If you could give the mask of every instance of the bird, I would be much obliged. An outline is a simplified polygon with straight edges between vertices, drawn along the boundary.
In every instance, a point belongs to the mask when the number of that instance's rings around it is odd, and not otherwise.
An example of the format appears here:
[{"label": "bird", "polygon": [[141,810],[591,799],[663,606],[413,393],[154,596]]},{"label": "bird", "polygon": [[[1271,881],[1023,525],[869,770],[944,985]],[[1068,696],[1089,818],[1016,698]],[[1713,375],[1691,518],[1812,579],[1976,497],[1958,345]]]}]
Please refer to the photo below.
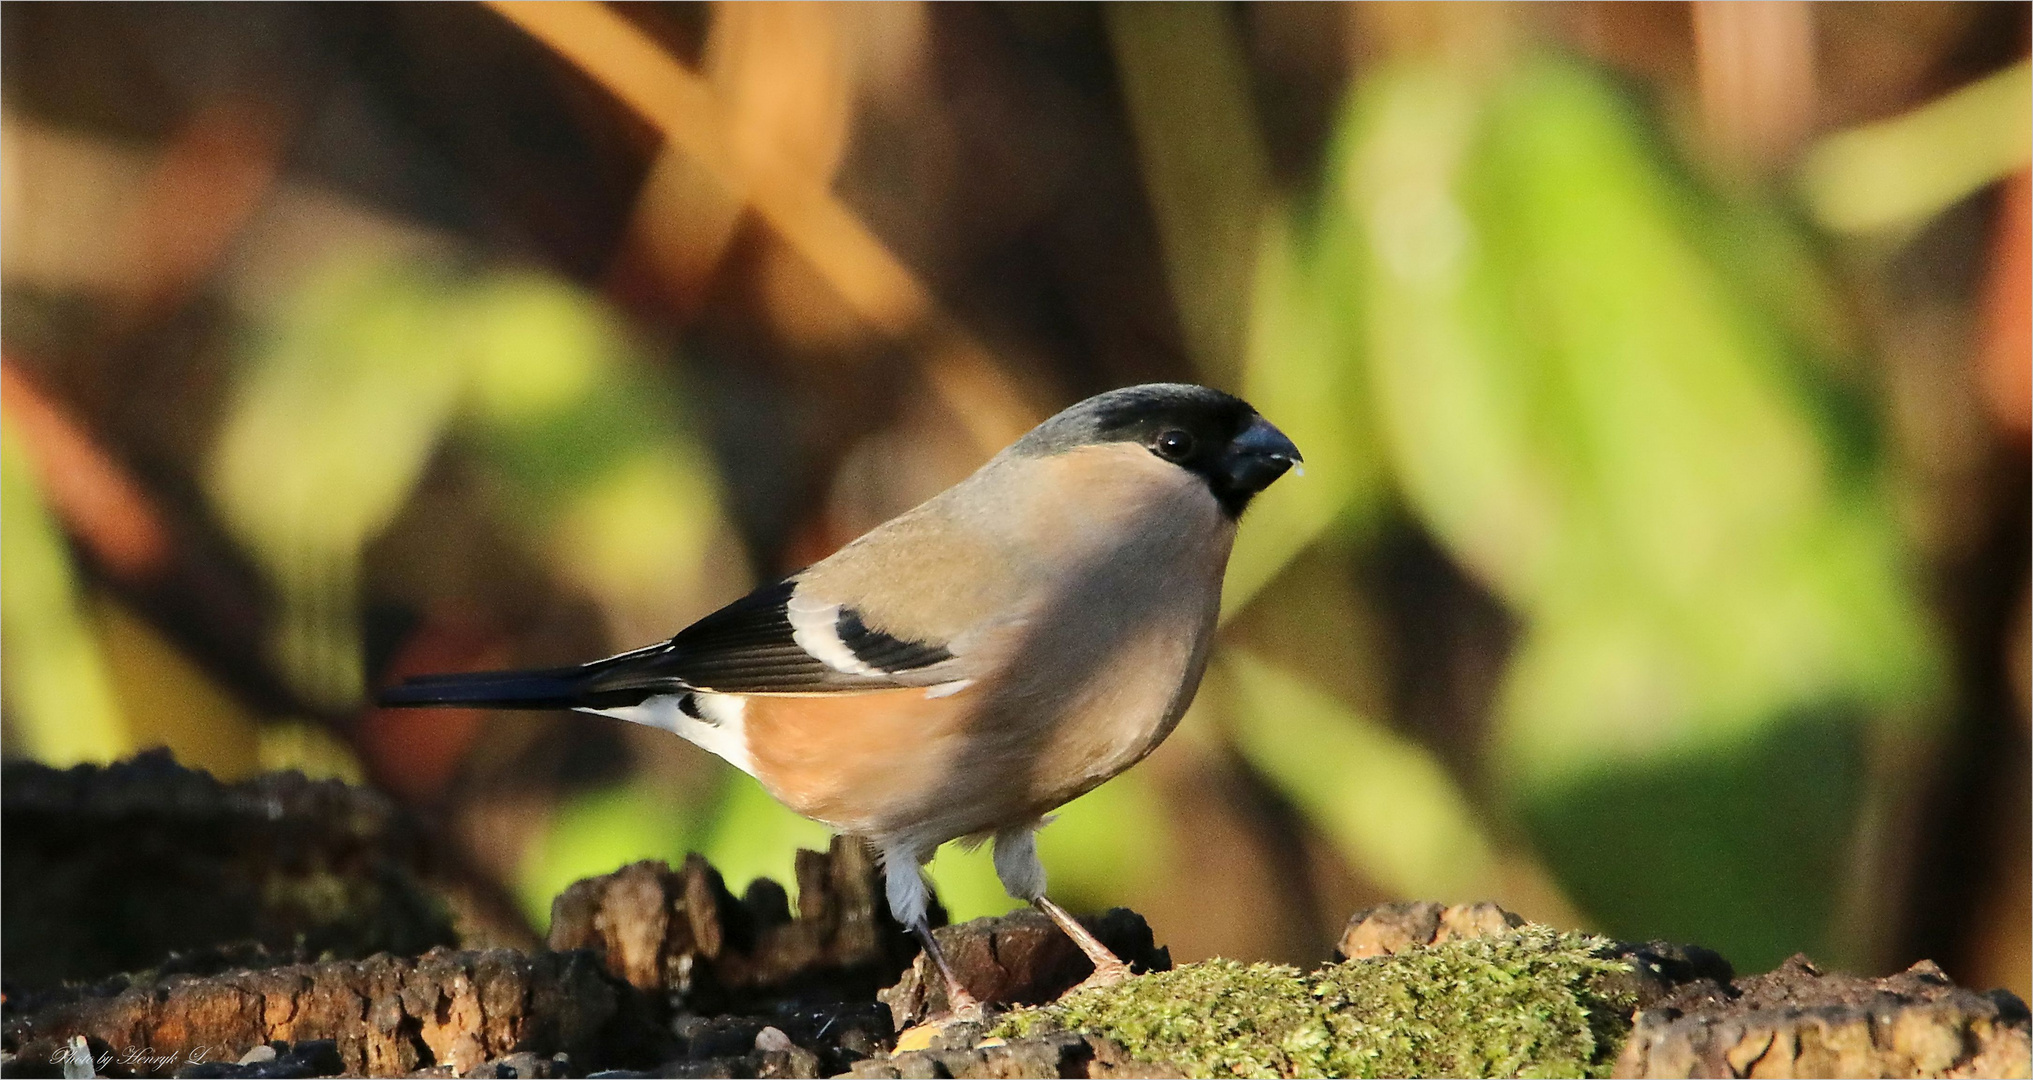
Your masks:
[{"label": "bird", "polygon": [[574,667],[413,677],[378,694],[383,707],[570,709],[674,732],[749,774],[790,810],[869,843],[879,856],[887,905],[936,967],[955,1015],[982,1014],[930,933],[925,863],[947,841],[993,842],[992,864],[1009,895],[1039,909],[1093,962],[1086,986],[1125,979],[1131,969],[1048,895],[1035,838],[1051,812],[1142,760],[1170,734],[1194,697],[1209,659],[1227,563],[1243,512],[1260,492],[1303,461],[1295,444],[1242,399],[1204,386],[1157,382],[1105,391],[1054,414],[953,486],[869,531],[815,564],[755,590],[658,643]]}]

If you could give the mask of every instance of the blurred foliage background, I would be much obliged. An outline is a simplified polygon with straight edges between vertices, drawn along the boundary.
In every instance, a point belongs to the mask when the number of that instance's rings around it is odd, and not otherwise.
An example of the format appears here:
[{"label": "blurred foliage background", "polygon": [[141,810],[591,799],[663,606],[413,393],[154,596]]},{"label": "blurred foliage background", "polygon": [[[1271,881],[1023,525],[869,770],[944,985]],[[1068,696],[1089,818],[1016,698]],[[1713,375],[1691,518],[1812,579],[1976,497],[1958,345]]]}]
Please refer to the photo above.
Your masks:
[{"label": "blurred foliage background", "polygon": [[[2028,183],[2033,120],[2026,4],[1693,3],[1624,5],[28,5],[0,5],[0,292],[5,753],[67,764],[163,745],[226,778],[283,766],[379,784],[456,836],[484,904],[466,915],[476,936],[527,937],[564,883],[635,858],[706,852],[737,887],[824,836],[682,741],[579,715],[374,712],[366,689],[412,672],[575,662],[652,641],[939,490],[1064,403],[1127,382],[1186,378],[1237,390],[1296,438],[1309,465],[1252,509],[1229,577],[1223,645],[1188,722],[1147,764],[1068,807],[1040,844],[1063,901],[1142,909],[1176,955],[1317,960],[1352,910],[1391,898],[1489,899],[1553,923],[1714,945],[1748,971],[1802,949],[1835,966],[1882,972],[1933,955],[1963,981],[2029,991]],[[944,852],[933,871],[956,917],[1008,908],[983,856]]]}]

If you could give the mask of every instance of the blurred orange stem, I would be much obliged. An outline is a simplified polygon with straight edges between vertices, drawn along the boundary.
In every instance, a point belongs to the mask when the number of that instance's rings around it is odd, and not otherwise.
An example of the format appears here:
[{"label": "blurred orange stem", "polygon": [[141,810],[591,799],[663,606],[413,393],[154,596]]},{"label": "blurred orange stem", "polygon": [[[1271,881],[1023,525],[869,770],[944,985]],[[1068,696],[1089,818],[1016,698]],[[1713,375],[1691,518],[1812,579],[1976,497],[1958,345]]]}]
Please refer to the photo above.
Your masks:
[{"label": "blurred orange stem", "polygon": [[2018,440],[2024,440],[2033,424],[2033,172],[2021,171],[2004,185],[1993,251],[1993,263],[1985,301],[1986,361],[1983,379],[1992,412],[1999,425]]},{"label": "blurred orange stem", "polygon": [[663,51],[653,40],[606,6],[586,0],[539,4],[490,1],[488,7],[560,55],[657,128],[736,196],[746,200],[778,235],[814,267],[860,317],[891,337],[930,336],[932,388],[960,419],[987,457],[1038,419],[985,349],[941,314],[928,287],[828,187],[824,178],[750,167],[733,151],[722,109],[709,84]]},{"label": "blurred orange stem", "polygon": [[103,565],[121,577],[142,578],[156,575],[165,567],[171,551],[167,531],[142,490],[87,432],[20,370],[12,356],[0,356],[0,409],[32,457],[46,496],[60,519]]},{"label": "blurred orange stem", "polygon": [[661,50],[653,40],[608,8],[592,1],[524,4],[495,1],[488,6],[593,78],[709,170],[732,191],[746,198],[775,230],[818,269],[861,316],[888,333],[901,335],[920,327],[934,310],[931,296],[920,280],[819,181],[809,177],[749,171],[733,153],[721,119],[720,107],[707,83]]}]

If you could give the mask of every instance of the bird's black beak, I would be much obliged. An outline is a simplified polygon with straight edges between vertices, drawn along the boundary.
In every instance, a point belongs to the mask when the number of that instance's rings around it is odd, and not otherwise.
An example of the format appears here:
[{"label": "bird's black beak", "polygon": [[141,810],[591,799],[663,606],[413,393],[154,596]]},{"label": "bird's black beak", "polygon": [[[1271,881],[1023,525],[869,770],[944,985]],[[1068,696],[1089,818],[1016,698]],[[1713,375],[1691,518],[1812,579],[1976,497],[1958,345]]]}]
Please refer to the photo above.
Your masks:
[{"label": "bird's black beak", "polygon": [[1245,498],[1261,491],[1303,460],[1296,446],[1278,429],[1257,415],[1246,429],[1231,441],[1220,465],[1228,490]]}]

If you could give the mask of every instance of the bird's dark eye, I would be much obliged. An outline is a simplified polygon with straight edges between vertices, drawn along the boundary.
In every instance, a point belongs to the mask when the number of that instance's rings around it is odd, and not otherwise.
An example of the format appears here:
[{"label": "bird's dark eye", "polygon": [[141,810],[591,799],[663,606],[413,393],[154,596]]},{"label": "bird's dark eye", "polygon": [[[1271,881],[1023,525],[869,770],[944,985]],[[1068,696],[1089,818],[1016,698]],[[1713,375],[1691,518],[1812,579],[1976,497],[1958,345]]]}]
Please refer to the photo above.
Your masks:
[{"label": "bird's dark eye", "polygon": [[1182,460],[1191,454],[1195,445],[1195,440],[1190,433],[1177,429],[1164,431],[1155,439],[1154,447],[1161,456],[1174,461]]}]

